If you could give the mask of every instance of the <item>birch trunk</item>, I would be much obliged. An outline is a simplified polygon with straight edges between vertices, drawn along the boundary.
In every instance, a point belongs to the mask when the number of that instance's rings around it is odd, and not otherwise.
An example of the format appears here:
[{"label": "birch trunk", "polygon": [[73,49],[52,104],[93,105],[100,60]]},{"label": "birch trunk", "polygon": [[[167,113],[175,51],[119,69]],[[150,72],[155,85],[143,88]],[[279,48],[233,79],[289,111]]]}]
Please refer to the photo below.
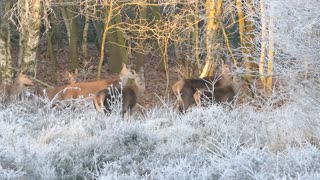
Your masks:
[{"label": "birch trunk", "polygon": [[260,78],[264,88],[265,88],[265,81],[264,68],[266,52],[266,37],[267,33],[266,20],[264,1],[265,0],[260,0],[260,4],[261,20],[261,50],[260,57],[259,70]]},{"label": "birch trunk", "polygon": [[[88,60],[87,43],[87,39],[89,27],[89,21],[90,21],[89,17],[88,12],[86,12],[85,17],[85,22],[83,30],[82,44],[83,60],[83,64],[86,65]],[[85,9],[88,9],[88,3],[87,1],[83,2],[85,3]]]},{"label": "birch trunk", "polygon": [[40,40],[40,32],[41,14],[40,16],[41,10],[41,1],[39,0],[22,0],[18,2],[20,6],[22,13],[20,17],[21,23],[22,21],[21,27],[22,31],[20,33],[20,39],[21,37],[20,44],[21,53],[20,56],[22,65],[21,69],[30,73],[34,75],[36,74],[36,55]]},{"label": "birch trunk", "polygon": [[220,15],[221,17],[222,6],[223,0],[218,0],[217,3],[213,0],[207,0],[206,3],[206,17],[207,21],[206,36],[206,44],[207,56],[205,66],[201,73],[200,77],[204,77],[212,75],[213,73],[215,63],[214,56],[214,50],[213,52],[214,46],[216,41],[219,28],[219,24],[218,19]]},{"label": "birch trunk", "polygon": [[274,31],[274,26],[272,17],[270,17],[269,24],[269,43],[268,60],[267,77],[266,84],[267,88],[267,92],[269,96],[272,94],[273,74],[273,69],[274,51],[274,36],[273,29]]},{"label": "birch trunk", "polygon": [[[7,19],[5,18],[4,14],[1,13],[0,26],[0,73],[1,79],[0,83],[3,84],[10,84],[12,81],[13,74],[12,67],[11,45],[11,39],[10,26]],[[6,2],[5,9],[0,9],[3,12],[7,13],[11,8],[12,4],[11,0],[7,0]]]}]

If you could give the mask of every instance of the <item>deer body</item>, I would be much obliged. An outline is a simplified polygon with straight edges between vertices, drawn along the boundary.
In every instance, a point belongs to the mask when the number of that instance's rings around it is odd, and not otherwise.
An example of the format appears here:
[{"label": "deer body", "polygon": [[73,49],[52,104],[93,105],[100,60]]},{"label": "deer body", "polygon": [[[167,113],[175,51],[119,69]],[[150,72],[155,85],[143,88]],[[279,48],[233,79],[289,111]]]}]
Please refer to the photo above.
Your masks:
[{"label": "deer body", "polygon": [[126,67],[126,65],[123,65],[123,67],[121,71],[119,76],[117,76],[114,78],[110,79],[106,79],[95,81],[86,82],[72,83],[66,86],[59,87],[48,90],[48,97],[51,101],[55,96],[57,100],[75,99],[82,98],[87,98],[92,99],[96,94],[96,93],[112,84],[116,84],[120,82],[122,77],[124,82],[126,82],[128,78],[130,78],[134,76],[134,74],[131,69]]},{"label": "deer body", "polygon": [[214,89],[213,91],[209,90],[200,91],[198,90],[193,96],[197,105],[204,106],[213,102],[221,103],[225,102],[229,102],[229,103],[233,101],[236,94],[237,93],[232,86],[226,86],[224,87],[219,87]]},{"label": "deer body", "polygon": [[[178,108],[180,112],[184,112],[186,110],[192,105],[196,103],[198,104],[200,100],[200,94],[196,91],[210,91],[210,93],[211,94],[215,94],[216,98],[220,100],[225,102],[226,98],[222,96],[226,96],[226,92],[230,90],[230,87],[232,90],[234,85],[233,82],[233,78],[230,74],[228,67],[224,66],[222,67],[222,71],[221,73],[217,73],[213,76],[209,77],[192,79],[185,79],[177,81],[172,87],[173,92],[177,98],[178,104]],[[213,89],[219,89],[213,93],[212,92]],[[209,96],[209,93],[207,92],[205,93]]]},{"label": "deer body", "polygon": [[116,77],[115,79],[106,79],[97,81],[85,82],[77,83],[66,86],[63,91],[61,95],[61,99],[72,99],[83,98],[92,97],[101,90],[107,87],[112,84],[115,84],[120,82],[120,77]]},{"label": "deer body", "polygon": [[30,86],[33,85],[33,81],[29,79],[26,75],[21,72],[15,81],[10,85],[0,85],[0,95],[2,96],[3,100],[4,103],[13,102],[11,101],[17,100],[21,100],[21,98],[23,95],[23,94],[25,91],[26,86]]},{"label": "deer body", "polygon": [[[98,92],[94,100],[94,105],[98,112],[104,112],[109,114],[111,113],[113,109],[112,107],[116,101],[120,99],[118,98],[123,98],[119,101],[123,104],[121,104],[122,111],[121,109],[121,114],[123,115],[127,112],[131,113],[133,109],[140,100],[143,94],[145,89],[145,85],[143,77],[143,73],[142,73],[133,78],[131,78],[127,81],[130,83],[121,89],[121,87],[117,86],[112,89],[108,88],[102,90]],[[115,92],[119,92],[120,93],[115,93]],[[123,95],[120,97],[118,96]]]},{"label": "deer body", "polygon": [[[59,98],[59,97],[67,85],[63,86],[57,87],[46,89],[42,89],[37,91],[37,95],[41,96],[45,95],[47,96],[49,100],[51,100],[55,98]],[[72,74],[68,71],[66,71],[66,75],[68,76],[69,80],[69,85],[73,85],[73,84],[77,83],[77,81],[76,79],[78,75],[78,71],[76,68],[75,73]]]}]

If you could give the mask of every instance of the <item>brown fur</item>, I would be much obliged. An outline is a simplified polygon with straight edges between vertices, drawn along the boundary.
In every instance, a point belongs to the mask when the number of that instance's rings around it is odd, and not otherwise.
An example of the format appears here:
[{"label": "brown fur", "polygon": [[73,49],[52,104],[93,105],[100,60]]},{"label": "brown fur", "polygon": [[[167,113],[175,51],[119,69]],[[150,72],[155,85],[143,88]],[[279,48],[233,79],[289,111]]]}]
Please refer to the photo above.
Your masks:
[{"label": "brown fur", "polygon": [[120,81],[122,76],[123,80],[123,84],[124,82],[125,84],[129,77],[130,78],[134,78],[136,74],[134,71],[129,68],[127,68],[125,64],[123,67],[121,71],[119,76],[118,76],[113,79],[108,79],[96,81],[86,82],[77,83],[66,86],[61,96],[61,99],[69,99],[86,98],[90,97],[90,99],[94,97],[99,91],[106,88],[112,84],[118,84]]},{"label": "brown fur", "polygon": [[[134,79],[129,79],[129,83],[133,83],[126,86],[122,88],[122,110],[121,114],[124,115],[128,110],[130,114],[131,113],[133,109],[140,100],[144,92],[145,88],[145,86],[143,78],[143,73],[137,75]],[[114,92],[121,92],[121,87],[117,86],[112,89],[107,88],[100,91],[99,91],[94,99],[94,105],[96,109],[100,112],[104,111],[104,112],[109,114],[113,111],[111,106],[118,98],[117,96],[115,101],[112,97],[112,95],[120,95],[118,94],[114,94]]]},{"label": "brown fur", "polygon": [[231,102],[233,101],[235,97],[237,92],[234,90],[232,86],[228,86],[224,87],[219,87],[214,89],[214,91],[209,90],[199,91],[199,90],[195,93],[193,97],[194,97],[196,104],[201,106],[205,106],[214,102],[220,103],[227,102]]},{"label": "brown fur", "polygon": [[102,79],[104,80],[86,82],[72,83],[66,86],[57,87],[52,89],[47,90],[47,95],[50,100],[52,100],[55,96],[57,100],[75,99],[80,98],[88,98],[92,99],[96,94],[96,93],[112,84],[116,84],[120,82],[121,78],[122,75],[125,82],[128,77],[133,77],[134,74],[130,71],[133,71],[125,66],[127,65],[123,65],[123,67],[120,73],[120,75],[112,79]]},{"label": "brown fur", "polygon": [[[64,88],[68,85],[66,85],[64,86],[56,87],[48,89],[41,89],[37,91],[37,95],[42,96],[46,95],[50,101],[51,100],[55,98],[59,98],[60,93],[63,93]],[[69,85],[73,85],[73,84],[77,83],[78,70],[76,68],[75,73],[72,74],[68,71],[66,71],[66,75],[68,76],[69,80]]]},{"label": "brown fur", "polygon": [[26,86],[31,86],[33,85],[33,81],[27,77],[28,76],[21,72],[20,71],[19,75],[13,83],[14,84],[8,85],[0,85],[0,95],[1,95],[3,99],[3,103],[7,103],[11,102],[15,100],[21,100],[21,96],[22,97],[25,90]]},{"label": "brown fur", "polygon": [[[188,109],[191,105],[195,104],[197,99],[195,101],[194,94],[199,90],[210,90],[219,88],[232,86],[232,76],[230,76],[229,66],[225,65],[221,68],[221,73],[217,73],[213,76],[209,77],[193,79],[185,79],[177,81],[172,87],[173,92],[177,98],[178,102],[178,108],[180,112],[183,112]],[[221,88],[220,93],[223,93]]]}]

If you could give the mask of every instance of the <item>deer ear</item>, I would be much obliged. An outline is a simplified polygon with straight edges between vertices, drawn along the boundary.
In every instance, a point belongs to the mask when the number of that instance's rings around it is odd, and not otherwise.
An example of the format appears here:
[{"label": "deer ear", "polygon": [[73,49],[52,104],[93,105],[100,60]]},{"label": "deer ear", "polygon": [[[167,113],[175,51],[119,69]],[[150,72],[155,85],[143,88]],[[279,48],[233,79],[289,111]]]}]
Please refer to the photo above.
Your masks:
[{"label": "deer ear", "polygon": [[68,70],[65,71],[69,78],[72,76]]}]

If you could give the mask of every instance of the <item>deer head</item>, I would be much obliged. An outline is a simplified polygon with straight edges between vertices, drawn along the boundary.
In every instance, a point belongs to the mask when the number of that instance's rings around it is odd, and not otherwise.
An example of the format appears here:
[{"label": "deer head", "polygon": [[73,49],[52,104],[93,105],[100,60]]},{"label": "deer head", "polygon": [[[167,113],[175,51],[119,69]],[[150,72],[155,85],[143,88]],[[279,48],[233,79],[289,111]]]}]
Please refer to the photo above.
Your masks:
[{"label": "deer head", "polygon": [[20,85],[21,84],[25,86],[31,86],[33,85],[33,81],[25,74],[21,71],[19,74],[18,79],[17,77],[17,81]]},{"label": "deer head", "polygon": [[78,69],[77,70],[76,68],[74,73],[70,73],[69,71],[66,71],[66,73],[69,79],[69,83],[72,84],[77,83]]}]

